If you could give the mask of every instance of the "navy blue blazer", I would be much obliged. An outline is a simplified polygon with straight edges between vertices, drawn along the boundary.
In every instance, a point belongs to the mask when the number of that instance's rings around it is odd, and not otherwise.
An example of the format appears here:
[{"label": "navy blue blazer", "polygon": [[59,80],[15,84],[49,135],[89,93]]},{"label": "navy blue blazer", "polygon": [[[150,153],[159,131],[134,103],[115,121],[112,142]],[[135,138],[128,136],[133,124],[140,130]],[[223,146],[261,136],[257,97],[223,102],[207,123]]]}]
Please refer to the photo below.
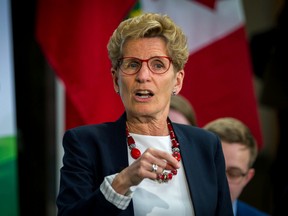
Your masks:
[{"label": "navy blue blazer", "polygon": [[[63,145],[64,151],[63,162],[63,166],[60,171],[60,187],[56,202],[59,216],[106,215],[112,216],[113,215],[134,216],[133,203],[133,198],[126,210],[119,209],[105,199],[99,188],[105,177],[119,172],[129,165],[128,158],[125,128],[126,126],[126,114],[124,113],[118,121],[101,124],[82,126],[72,129],[66,131],[63,138]],[[232,205],[225,170],[225,163],[221,145],[219,138],[211,132],[195,127],[172,123],[176,136],[180,144],[182,160],[196,216],[233,216]]]},{"label": "navy blue blazer", "polygon": [[248,204],[242,201],[239,200],[237,201],[236,216],[269,216],[269,214],[263,212]]}]

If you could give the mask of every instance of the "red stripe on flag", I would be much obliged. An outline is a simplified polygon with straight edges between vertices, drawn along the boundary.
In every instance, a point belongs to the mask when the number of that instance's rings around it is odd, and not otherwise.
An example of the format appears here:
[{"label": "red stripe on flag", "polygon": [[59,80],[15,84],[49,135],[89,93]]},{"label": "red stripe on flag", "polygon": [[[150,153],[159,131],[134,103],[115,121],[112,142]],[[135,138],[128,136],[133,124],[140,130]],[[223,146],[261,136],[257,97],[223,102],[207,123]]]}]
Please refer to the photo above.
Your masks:
[{"label": "red stripe on flag", "polygon": [[56,73],[65,84],[66,96],[66,128],[70,128],[78,125],[103,122],[104,121],[115,120],[123,111],[123,106],[118,95],[114,92],[110,69],[111,67],[106,48],[109,38],[117,26],[126,16],[134,5],[135,0],[117,1],[97,1],[85,0],[79,1],[59,0],[43,0],[39,2],[37,22],[36,36],[48,61]]},{"label": "red stripe on flag", "polygon": [[210,8],[214,9],[215,7],[216,0],[195,0],[195,1],[200,3]]},{"label": "red stripe on flag", "polygon": [[194,107],[197,114],[197,120],[200,128],[210,121],[220,117],[234,117],[239,119],[248,125],[257,140],[260,149],[262,146],[262,137],[259,122],[256,98],[254,90],[251,64],[249,56],[248,45],[246,39],[244,28],[242,27],[236,31],[191,55],[185,68],[186,74],[183,88],[181,93],[190,100]]}]

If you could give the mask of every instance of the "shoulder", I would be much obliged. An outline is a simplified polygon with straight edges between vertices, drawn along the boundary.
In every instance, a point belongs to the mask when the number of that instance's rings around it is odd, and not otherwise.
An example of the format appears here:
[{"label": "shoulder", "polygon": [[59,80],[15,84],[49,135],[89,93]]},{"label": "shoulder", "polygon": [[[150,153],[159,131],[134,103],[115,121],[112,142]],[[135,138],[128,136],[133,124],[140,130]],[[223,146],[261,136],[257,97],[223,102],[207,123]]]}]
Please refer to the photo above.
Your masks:
[{"label": "shoulder", "polygon": [[117,121],[111,122],[107,122],[96,124],[84,125],[69,129],[66,131],[65,132],[64,137],[68,134],[73,134],[81,137],[81,138],[89,136],[99,136],[103,135],[105,136],[108,134],[112,135],[121,129],[124,130],[125,130],[125,115],[122,115]]},{"label": "shoulder", "polygon": [[194,149],[192,150],[196,152],[206,154],[208,153],[213,155],[218,153],[222,151],[221,143],[219,137],[215,134],[211,132],[201,128],[193,126],[173,123],[173,127],[177,138],[179,142],[183,145],[184,144]]},{"label": "shoulder", "polygon": [[184,125],[185,124],[172,123],[174,130],[179,133],[188,138],[189,137],[193,136],[193,137],[198,139],[213,140],[217,139],[217,136],[213,133],[211,132],[196,126]]},{"label": "shoulder", "polygon": [[63,143],[82,143],[83,146],[95,144],[100,145],[104,143],[108,143],[112,142],[121,141],[125,139],[125,115],[124,115],[116,121],[114,122],[106,122],[98,124],[84,125],[69,129],[64,133],[63,139]]},{"label": "shoulder", "polygon": [[92,132],[94,133],[101,132],[105,132],[107,130],[111,130],[111,129],[115,123],[113,122],[104,122],[106,123],[94,124],[78,126],[73,128],[71,128],[65,131],[65,133],[71,133],[84,134],[88,134]]},{"label": "shoulder", "polygon": [[237,204],[237,216],[243,216],[241,215],[246,216],[268,216],[270,215],[266,213],[242,201],[238,201]]},{"label": "shoulder", "polygon": [[219,137],[215,134],[211,132],[201,128],[194,126],[178,124],[176,123],[174,123],[172,124],[177,137],[183,139],[184,139],[190,142],[205,143],[208,145],[212,145],[209,143],[220,143],[220,141]]}]

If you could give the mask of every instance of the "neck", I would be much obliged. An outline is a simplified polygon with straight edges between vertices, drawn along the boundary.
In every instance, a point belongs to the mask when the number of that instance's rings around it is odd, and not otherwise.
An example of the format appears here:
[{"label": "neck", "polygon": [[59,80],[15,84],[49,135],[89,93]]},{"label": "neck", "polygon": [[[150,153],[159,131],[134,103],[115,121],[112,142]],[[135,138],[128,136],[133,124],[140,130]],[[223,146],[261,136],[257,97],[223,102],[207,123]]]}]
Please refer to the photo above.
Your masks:
[{"label": "neck", "polygon": [[144,135],[159,136],[165,136],[169,134],[169,131],[167,125],[167,118],[166,118],[162,120],[141,121],[140,121],[137,119],[132,119],[128,120],[127,118],[127,124],[128,130],[132,133],[140,134]]}]

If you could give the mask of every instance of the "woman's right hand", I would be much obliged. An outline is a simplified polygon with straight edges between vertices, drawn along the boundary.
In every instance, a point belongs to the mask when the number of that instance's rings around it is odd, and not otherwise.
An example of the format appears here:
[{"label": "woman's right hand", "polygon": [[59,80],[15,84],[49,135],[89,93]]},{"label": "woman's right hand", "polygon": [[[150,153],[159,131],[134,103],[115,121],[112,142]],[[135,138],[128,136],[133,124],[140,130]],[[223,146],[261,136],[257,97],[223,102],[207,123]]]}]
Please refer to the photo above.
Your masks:
[{"label": "woman's right hand", "polygon": [[[124,169],[115,177],[112,183],[113,189],[118,193],[124,195],[129,189],[132,186],[138,185],[143,179],[148,178],[152,180],[156,180],[158,175],[162,173],[165,170],[172,170],[180,168],[180,164],[170,153],[153,148],[148,148],[142,155],[129,166]],[[153,172],[153,164],[157,164],[157,170]]]}]

